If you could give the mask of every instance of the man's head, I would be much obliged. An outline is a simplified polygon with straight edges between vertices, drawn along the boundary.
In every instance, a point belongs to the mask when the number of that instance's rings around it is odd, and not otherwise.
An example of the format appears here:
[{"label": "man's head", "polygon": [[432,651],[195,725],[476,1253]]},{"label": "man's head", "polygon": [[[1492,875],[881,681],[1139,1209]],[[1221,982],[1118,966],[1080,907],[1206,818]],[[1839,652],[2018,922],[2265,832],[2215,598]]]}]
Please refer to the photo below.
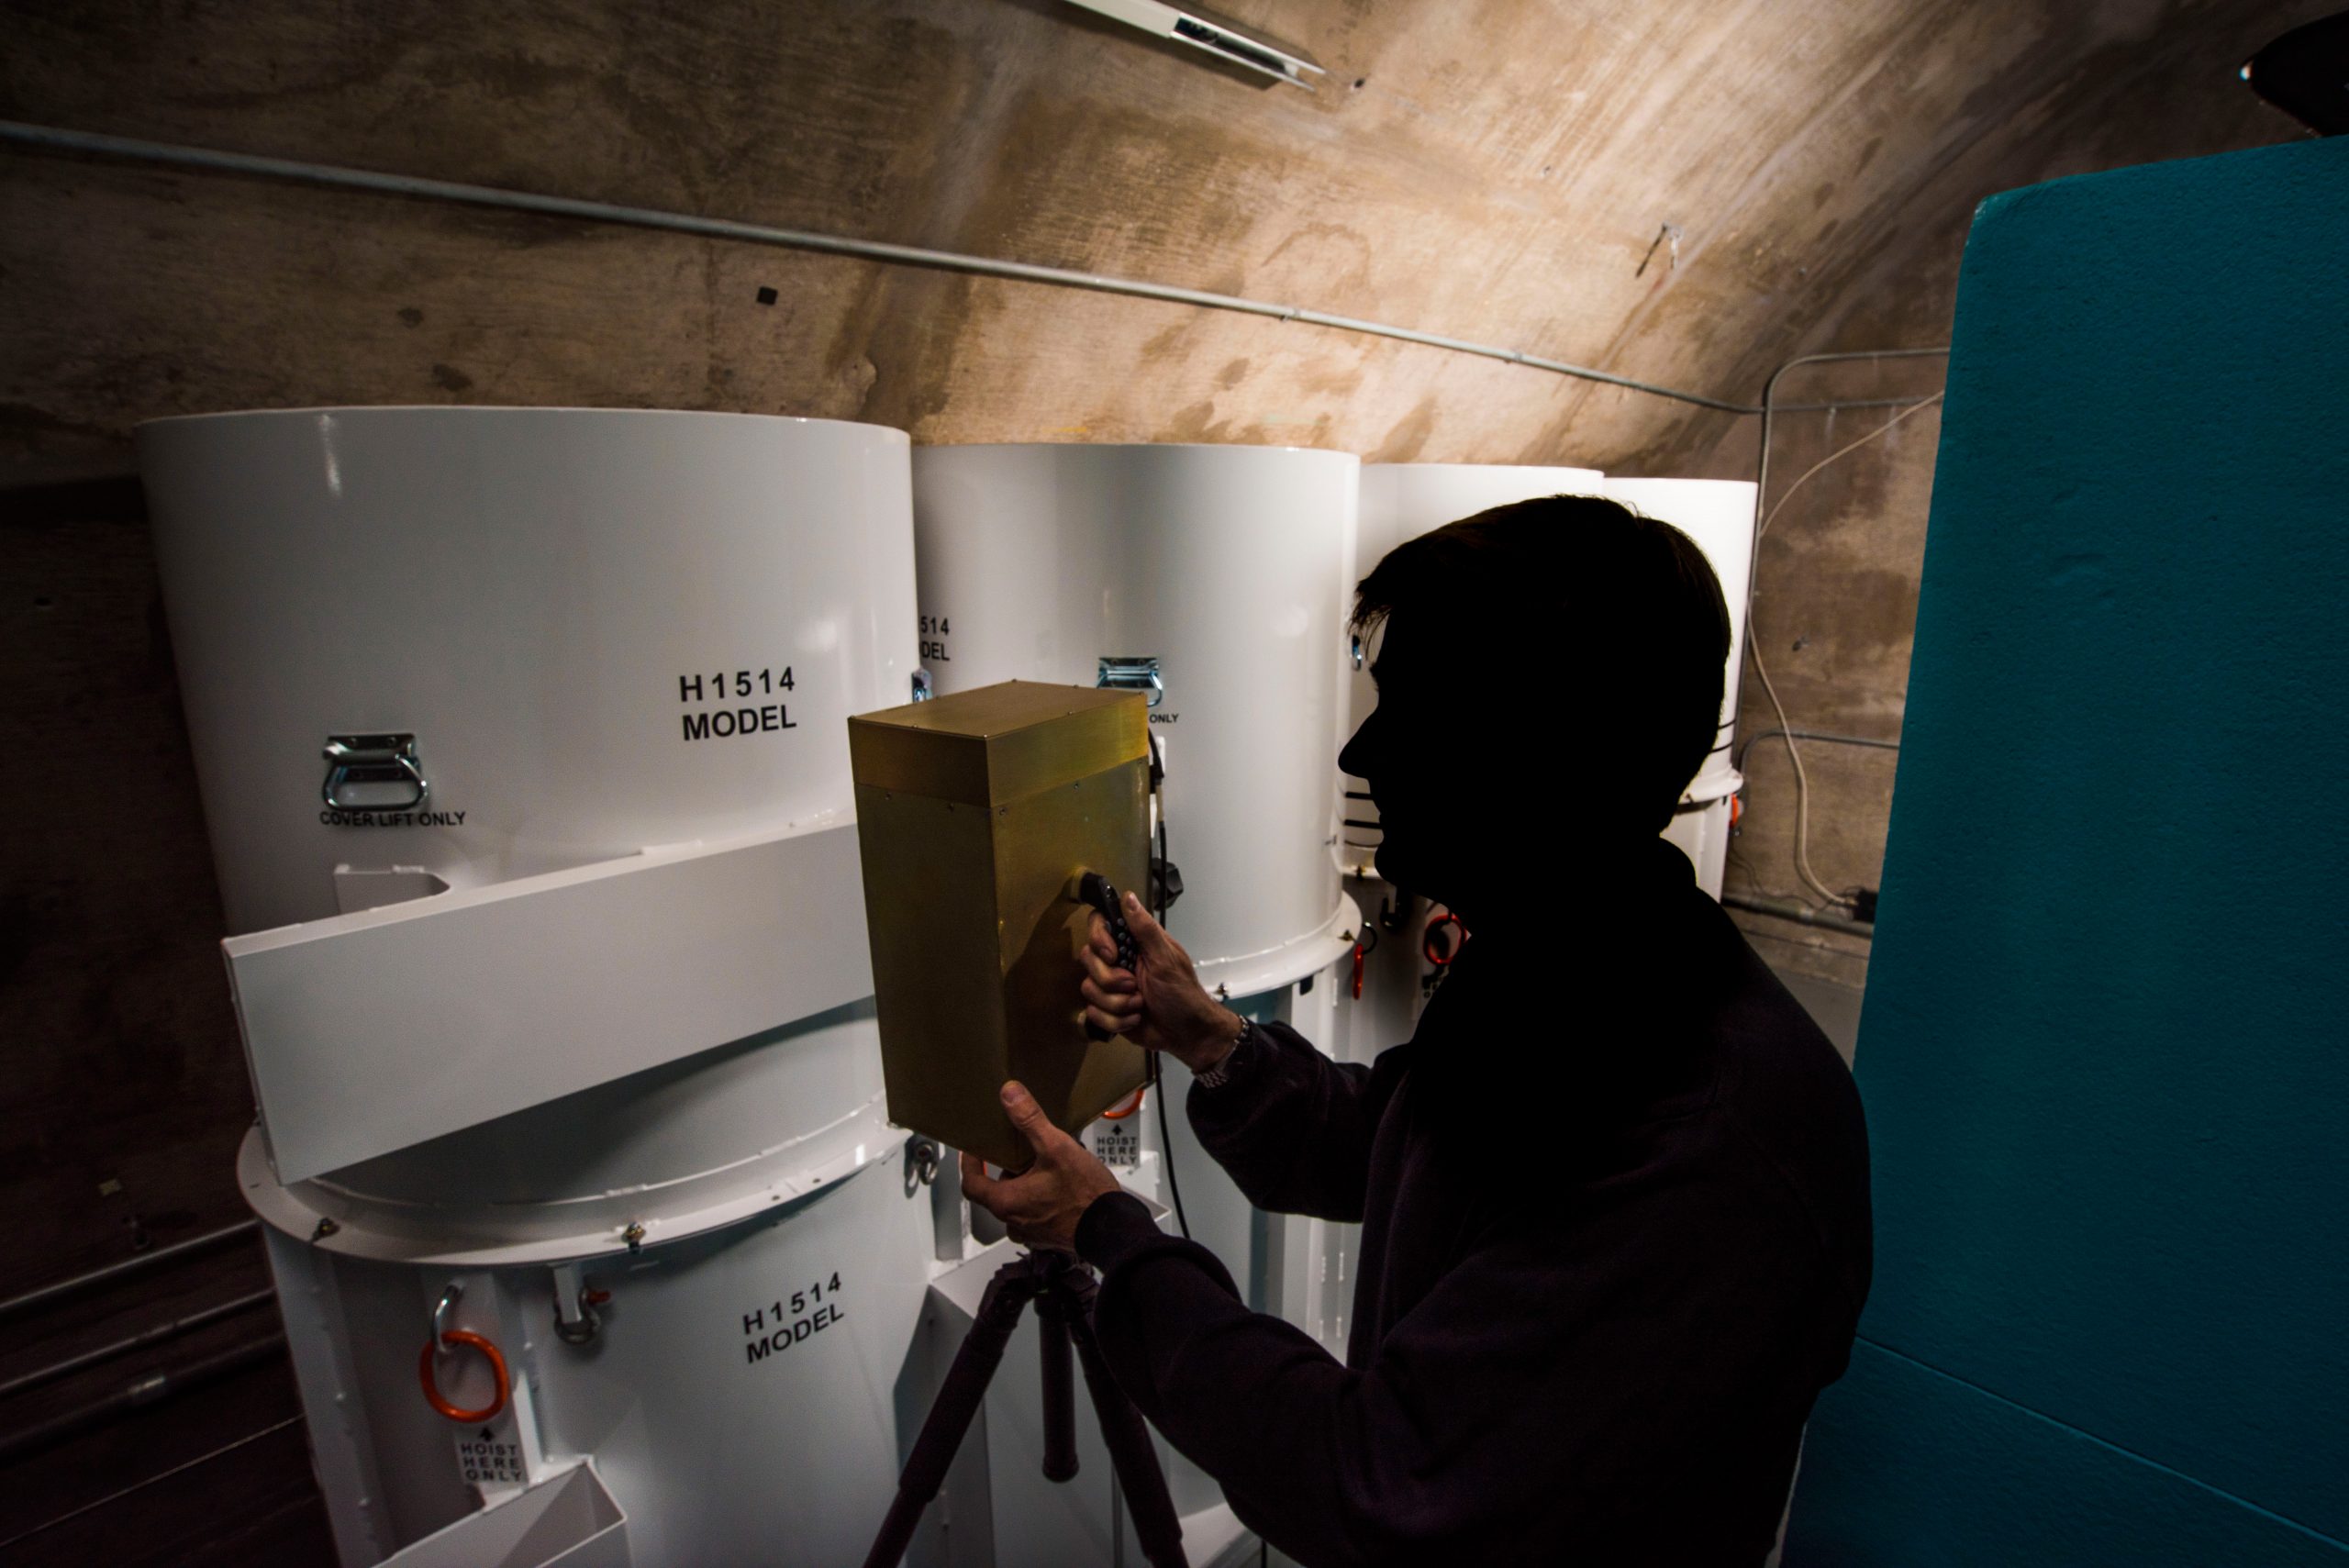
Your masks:
[{"label": "man's head", "polygon": [[1409,540],[1387,554],[1359,585],[1353,623],[1376,648],[1377,707],[1343,751],[1342,768],[1369,783],[1384,828],[1379,871],[1400,886],[1473,913],[1530,881],[1537,854],[1609,852],[1656,835],[1714,743],[1731,633],[1719,580],[1697,545],[1680,530],[1600,498],[1555,496],[1492,509]]}]

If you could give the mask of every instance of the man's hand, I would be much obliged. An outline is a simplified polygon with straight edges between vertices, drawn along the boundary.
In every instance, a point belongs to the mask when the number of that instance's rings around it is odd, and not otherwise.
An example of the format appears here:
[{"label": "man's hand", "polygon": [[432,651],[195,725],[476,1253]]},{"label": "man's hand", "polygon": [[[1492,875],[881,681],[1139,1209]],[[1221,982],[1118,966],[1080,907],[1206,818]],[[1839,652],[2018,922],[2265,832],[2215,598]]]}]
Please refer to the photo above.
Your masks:
[{"label": "man's hand", "polygon": [[984,1162],[967,1151],[960,1155],[963,1195],[1003,1221],[1011,1239],[1024,1245],[1074,1252],[1076,1224],[1096,1198],[1120,1190],[1119,1183],[1081,1142],[1054,1127],[1023,1085],[1015,1081],[1005,1084],[1000,1097],[1006,1111],[1035,1152],[1035,1159],[1021,1174],[999,1178],[988,1177]]},{"label": "man's hand", "polygon": [[1135,895],[1124,895],[1124,914],[1135,945],[1138,962],[1133,971],[1116,967],[1117,950],[1107,923],[1097,912],[1092,917],[1089,942],[1083,955],[1086,973],[1081,984],[1088,1019],[1097,1027],[1148,1049],[1175,1056],[1196,1073],[1209,1070],[1228,1054],[1242,1033],[1243,1020],[1211,998],[1201,984],[1188,953],[1152,917]]}]

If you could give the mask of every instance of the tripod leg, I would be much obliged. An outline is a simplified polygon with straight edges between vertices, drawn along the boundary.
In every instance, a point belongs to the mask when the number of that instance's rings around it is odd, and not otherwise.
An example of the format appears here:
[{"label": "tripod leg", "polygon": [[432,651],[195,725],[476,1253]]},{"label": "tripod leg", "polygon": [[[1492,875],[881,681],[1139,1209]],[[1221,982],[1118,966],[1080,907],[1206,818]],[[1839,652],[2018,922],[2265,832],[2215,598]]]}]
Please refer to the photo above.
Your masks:
[{"label": "tripod leg", "polygon": [[1001,1269],[986,1287],[974,1320],[959,1351],[903,1469],[895,1498],[865,1560],[865,1568],[897,1568],[928,1505],[935,1498],[968,1429],[975,1417],[1024,1307],[1044,1287],[1045,1276],[1024,1258]]},{"label": "tripod leg", "polygon": [[1101,1355],[1082,1303],[1088,1304],[1093,1292],[1088,1278],[1079,1286],[1055,1283],[1079,1300],[1069,1303],[1068,1319],[1071,1336],[1119,1485],[1131,1508],[1134,1526],[1144,1557],[1155,1568],[1188,1568],[1182,1543],[1182,1528],[1143,1418],[1118,1385]]},{"label": "tripod leg", "polygon": [[1040,1343],[1044,1451],[1041,1472],[1048,1481],[1065,1484],[1078,1473],[1079,1462],[1075,1446],[1071,1332],[1066,1304],[1058,1293],[1047,1289],[1035,1301]]}]

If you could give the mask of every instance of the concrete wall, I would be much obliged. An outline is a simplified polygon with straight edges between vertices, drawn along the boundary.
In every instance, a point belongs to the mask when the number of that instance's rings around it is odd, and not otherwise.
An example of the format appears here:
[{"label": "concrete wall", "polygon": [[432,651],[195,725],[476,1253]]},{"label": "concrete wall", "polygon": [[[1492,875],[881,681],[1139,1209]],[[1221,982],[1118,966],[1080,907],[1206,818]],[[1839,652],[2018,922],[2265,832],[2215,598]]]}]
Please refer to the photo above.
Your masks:
[{"label": "concrete wall", "polygon": [[[1831,6],[1640,0],[1395,5],[1267,0],[1231,8],[1330,65],[1319,94],[1264,84],[1049,0],[717,0],[685,7],[597,0],[397,6],[348,0],[113,0],[71,6],[1,6],[0,117],[954,248],[1263,295],[1498,342],[1742,399],[1787,355],[1820,342],[1938,337],[1958,227],[1976,196],[2050,161],[2121,161],[2289,134],[2224,78],[2245,50],[2331,1],[2246,6],[2226,0],[1857,0]],[[1740,472],[1753,423],[1585,382],[1314,328],[695,239],[11,151],[0,153],[0,556],[11,743],[39,760],[5,772],[0,1024],[16,1074],[0,1121],[18,1253],[56,1273],[116,1253],[141,1225],[165,1239],[236,1213],[225,1154],[249,1112],[210,946],[219,929],[128,450],[129,427],[158,414],[327,403],[544,403],[743,409],[902,424],[919,439],[1203,439],[1330,445],[1385,459],[1587,462],[1622,472]],[[1762,628],[1849,654],[1787,657],[1788,704],[1807,722],[1897,722],[1913,545],[1854,496],[1848,528],[1790,512],[1763,564]],[[1822,763],[1822,873],[1869,882],[1882,777]],[[1763,761],[1748,858],[1773,886],[1782,786]]]},{"label": "concrete wall", "polygon": [[[2318,4],[1858,2],[1832,6],[1483,3],[1377,6],[1306,0],[1240,7],[1329,63],[1320,93],[1264,85],[1051,0],[725,0],[683,8],[590,0],[410,7],[269,0],[163,6],[10,6],[0,110],[12,117],[941,246],[1297,301],[1513,345],[1743,399],[1921,224],[1948,225],[1919,195],[1985,143],[2057,128],[2061,104],[2102,91],[2134,120],[2168,113],[2175,77],[2224,72],[2252,42]],[[328,401],[553,402],[784,411],[895,422],[925,440],[1040,439],[1294,440],[1394,458],[1661,462],[1708,451],[1730,424],[1636,395],[1429,350],[1147,304],[417,203],[7,154],[0,458],[16,473],[118,470],[128,424],[156,414]],[[1649,250],[1666,223],[1683,229],[1677,257]]]},{"label": "concrete wall", "polygon": [[[1924,177],[1797,352],[1818,352],[1947,343],[1965,232],[1976,204],[1995,193],[2072,174],[2299,139],[2297,128],[2242,88],[2230,63],[2278,29],[2278,12],[2245,6],[2217,28],[2163,27],[2136,49],[2113,49],[2079,62],[2063,83]],[[1774,425],[1770,506],[1785,501],[1758,555],[1754,634],[1797,727],[1889,740],[1899,738],[1941,416],[1932,406],[1822,472],[1788,497],[1787,486],[1815,463],[1899,412],[1891,408],[1783,416]],[[1810,788],[1810,862],[1829,887],[1879,886],[1896,752],[1812,743],[1802,750]],[[1793,868],[1794,779],[1783,746],[1766,741],[1751,751],[1744,810],[1728,890],[1781,895],[1802,891]],[[1925,360],[1802,369],[1782,382],[1781,401],[1796,403],[1927,394],[1939,388],[1945,361]],[[1737,917],[1765,955],[1782,966],[1856,986],[1865,978],[1866,941],[1741,911]],[[1750,419],[1693,462],[1721,476],[1753,476]],[[1739,732],[1755,736],[1777,722],[1749,665]]]}]

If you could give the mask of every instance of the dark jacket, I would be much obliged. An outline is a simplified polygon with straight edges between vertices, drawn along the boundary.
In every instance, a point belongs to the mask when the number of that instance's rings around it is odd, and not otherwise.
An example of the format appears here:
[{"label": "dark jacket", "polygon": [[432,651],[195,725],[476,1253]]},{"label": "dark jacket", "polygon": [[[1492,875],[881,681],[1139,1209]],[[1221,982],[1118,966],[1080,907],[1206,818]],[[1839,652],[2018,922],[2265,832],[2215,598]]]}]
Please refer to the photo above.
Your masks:
[{"label": "dark jacket", "polygon": [[1865,1138],[1855,1087],[1837,1053],[1666,845],[1609,905],[1608,927],[1527,952],[1472,940],[1410,1040],[1366,1066],[1336,1064],[1285,1027],[1260,1029],[1220,1088],[1192,1088],[1188,1112],[1203,1142],[1260,1207],[1363,1223],[1349,1354],[1342,1365],[1292,1325],[1247,1310],[1223,1266],[1202,1247],[1160,1233],[1139,1201],[1119,1194],[1096,1202],[1079,1225],[1079,1251],[1104,1272],[1096,1329],[1121,1384],[1167,1439],[1217,1479],[1241,1521],[1311,1568],[1363,1563],[1760,1564],[1770,1549],[1814,1395],[1843,1371],[1870,1272]]}]

